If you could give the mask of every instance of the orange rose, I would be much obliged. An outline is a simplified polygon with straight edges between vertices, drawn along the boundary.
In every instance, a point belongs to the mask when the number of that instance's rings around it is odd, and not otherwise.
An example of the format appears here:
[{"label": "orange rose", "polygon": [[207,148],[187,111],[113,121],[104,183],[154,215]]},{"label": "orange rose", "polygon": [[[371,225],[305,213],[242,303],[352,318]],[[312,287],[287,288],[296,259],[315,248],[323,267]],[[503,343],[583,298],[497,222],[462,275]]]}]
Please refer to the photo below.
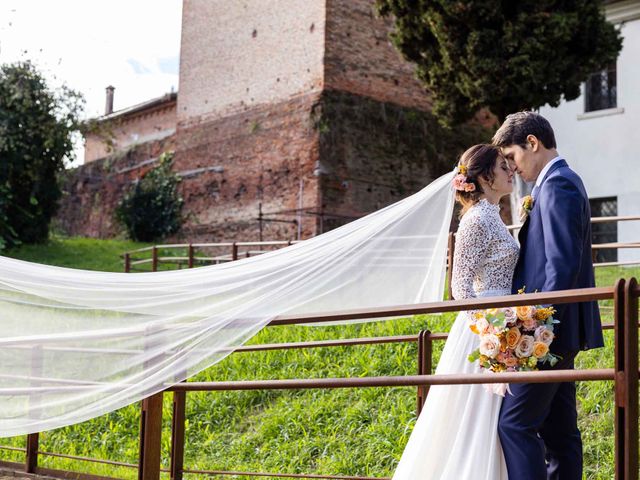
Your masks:
[{"label": "orange rose", "polygon": [[536,358],[540,359],[546,356],[549,351],[549,348],[547,344],[540,342],[535,342],[533,348],[533,354]]},{"label": "orange rose", "polygon": [[503,336],[498,338],[500,338],[500,351],[502,352],[506,352],[507,348],[507,341],[505,337]]},{"label": "orange rose", "polygon": [[533,319],[535,314],[535,308],[531,306],[518,306],[520,307],[516,307],[516,314],[518,318],[524,322],[525,321]]},{"label": "orange rose", "polygon": [[506,335],[506,339],[507,347],[512,349],[515,348],[518,343],[520,339],[521,335],[519,328],[515,327],[511,327],[507,332]]}]

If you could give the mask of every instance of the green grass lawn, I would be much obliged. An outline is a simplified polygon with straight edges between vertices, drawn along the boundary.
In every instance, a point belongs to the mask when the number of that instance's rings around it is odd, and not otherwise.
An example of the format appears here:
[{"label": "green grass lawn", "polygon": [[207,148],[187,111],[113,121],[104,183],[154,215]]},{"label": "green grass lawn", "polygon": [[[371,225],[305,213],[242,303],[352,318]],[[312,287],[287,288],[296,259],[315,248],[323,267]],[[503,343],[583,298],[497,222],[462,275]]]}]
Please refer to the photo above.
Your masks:
[{"label": "green grass lawn", "polygon": [[28,261],[57,266],[91,270],[115,272],[123,272],[124,266],[121,256],[124,252],[143,247],[149,245],[126,240],[99,240],[79,237],[67,238],[53,237],[46,244],[26,245],[3,252],[5,256]]},{"label": "green grass lawn", "polygon": [[[185,468],[292,473],[316,473],[367,476],[390,476],[401,455],[415,421],[415,388],[367,388],[361,389],[188,393]],[[191,380],[197,381],[407,375],[417,373],[417,346],[412,343],[241,353],[235,353]],[[136,463],[138,453],[139,405],[132,405],[92,421],[43,433],[40,450]],[[613,479],[613,391],[611,382],[581,382],[578,387],[580,422],[584,443],[586,479]],[[296,326],[266,328],[249,343],[272,343],[389,335],[414,334],[426,328],[434,332],[447,331],[454,318],[453,314],[425,316],[343,326],[310,327]],[[56,239],[46,245],[12,250],[8,256],[46,263],[82,268],[123,271],[119,253],[142,246],[129,242],[76,239]],[[134,479],[137,470],[41,456],[39,463],[43,466]],[[607,331],[605,348],[583,353],[578,356],[578,368],[604,368],[613,366],[613,334]],[[640,269],[608,268],[597,271],[598,285],[610,285],[619,277],[640,276]],[[163,468],[169,465],[171,394],[165,394],[163,449]],[[23,461],[24,454],[0,450],[0,459]],[[24,437],[0,440],[3,445],[24,445]],[[438,358],[442,347],[441,342],[436,342],[434,358]],[[611,321],[610,313],[605,310],[604,321]],[[230,477],[235,478],[276,478],[272,477]]]}]

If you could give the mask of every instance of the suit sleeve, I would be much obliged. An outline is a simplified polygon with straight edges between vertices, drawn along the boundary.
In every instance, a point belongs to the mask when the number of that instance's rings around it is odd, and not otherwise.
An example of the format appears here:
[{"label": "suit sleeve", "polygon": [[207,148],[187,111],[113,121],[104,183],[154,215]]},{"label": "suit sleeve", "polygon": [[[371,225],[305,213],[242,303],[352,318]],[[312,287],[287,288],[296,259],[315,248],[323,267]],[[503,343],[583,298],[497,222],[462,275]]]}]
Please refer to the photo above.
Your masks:
[{"label": "suit sleeve", "polygon": [[544,184],[540,196],[541,217],[544,235],[544,249],[546,258],[545,271],[545,283],[541,291],[552,291],[576,288],[584,246],[585,222],[591,220],[585,218],[584,198],[577,186],[564,177],[558,176],[548,179]]}]

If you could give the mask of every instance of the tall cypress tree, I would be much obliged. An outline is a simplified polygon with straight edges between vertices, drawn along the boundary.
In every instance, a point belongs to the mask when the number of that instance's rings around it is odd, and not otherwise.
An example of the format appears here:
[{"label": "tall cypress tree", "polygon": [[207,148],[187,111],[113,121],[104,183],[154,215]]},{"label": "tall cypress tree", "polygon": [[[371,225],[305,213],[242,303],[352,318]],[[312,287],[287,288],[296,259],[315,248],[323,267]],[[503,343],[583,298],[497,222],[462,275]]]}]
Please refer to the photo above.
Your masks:
[{"label": "tall cypress tree", "polygon": [[418,77],[434,96],[434,113],[446,124],[457,124],[469,119],[481,108],[487,108],[501,120],[509,113],[525,109],[534,109],[547,104],[557,106],[562,99],[571,100],[579,96],[581,83],[592,73],[602,69],[615,61],[622,47],[622,39],[617,29],[605,19],[601,0],[376,0],[380,14],[393,16],[395,23],[392,41],[406,59],[416,64]]}]

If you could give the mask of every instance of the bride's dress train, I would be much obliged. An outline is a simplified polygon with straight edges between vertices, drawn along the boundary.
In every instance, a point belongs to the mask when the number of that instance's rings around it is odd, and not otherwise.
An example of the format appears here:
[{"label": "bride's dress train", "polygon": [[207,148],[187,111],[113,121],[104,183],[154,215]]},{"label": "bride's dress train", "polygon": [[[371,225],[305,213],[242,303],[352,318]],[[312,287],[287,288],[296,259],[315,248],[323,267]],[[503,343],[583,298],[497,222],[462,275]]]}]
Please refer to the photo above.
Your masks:
[{"label": "bride's dress train", "polygon": [[[507,480],[507,472],[498,434],[497,426],[502,397],[489,392],[483,385],[431,386],[425,403],[392,480]],[[457,237],[452,287],[456,298],[479,296],[494,296],[510,294],[511,279],[518,253],[517,245],[504,226],[499,216],[499,208],[483,200],[470,209],[462,219]],[[468,313],[460,312],[452,327],[435,374],[476,373],[481,371],[478,365],[467,360],[467,355],[478,347],[479,337],[471,332],[468,326]]]}]

